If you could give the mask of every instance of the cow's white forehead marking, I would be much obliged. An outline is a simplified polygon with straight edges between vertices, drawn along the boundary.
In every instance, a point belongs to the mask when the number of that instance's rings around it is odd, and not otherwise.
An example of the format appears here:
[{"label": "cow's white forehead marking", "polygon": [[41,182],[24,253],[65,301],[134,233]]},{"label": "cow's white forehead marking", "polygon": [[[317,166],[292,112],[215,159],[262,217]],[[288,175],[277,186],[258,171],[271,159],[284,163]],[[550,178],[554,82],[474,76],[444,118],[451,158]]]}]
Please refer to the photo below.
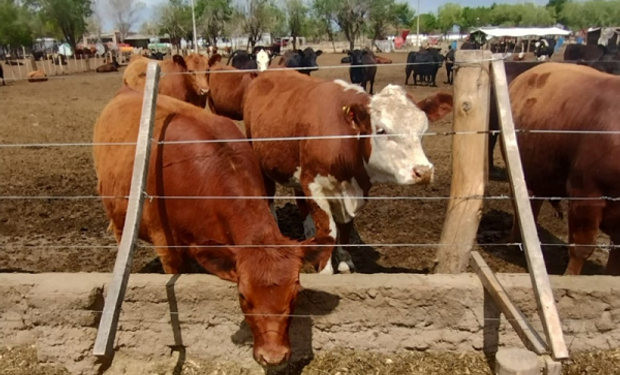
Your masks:
[{"label": "cow's white forehead marking", "polygon": [[335,83],[342,86],[344,89],[344,91],[351,90],[357,91],[359,93],[365,93],[364,89],[360,86],[351,84],[345,81],[340,79],[338,79],[334,80],[334,84]]},{"label": "cow's white forehead marking", "polygon": [[263,71],[267,69],[269,61],[269,55],[264,51],[266,50],[260,50],[256,55],[256,59],[259,71]]},{"label": "cow's white forehead marking", "polygon": [[386,130],[386,135],[371,138],[371,155],[365,166],[372,183],[384,183],[413,184],[419,180],[413,172],[416,167],[434,168],[426,157],[422,147],[421,141],[423,134],[428,128],[428,119],[425,112],[421,110],[407,97],[406,92],[402,87],[394,85],[388,85],[379,93],[373,96],[370,102],[371,125],[373,134],[377,134],[378,129]]}]

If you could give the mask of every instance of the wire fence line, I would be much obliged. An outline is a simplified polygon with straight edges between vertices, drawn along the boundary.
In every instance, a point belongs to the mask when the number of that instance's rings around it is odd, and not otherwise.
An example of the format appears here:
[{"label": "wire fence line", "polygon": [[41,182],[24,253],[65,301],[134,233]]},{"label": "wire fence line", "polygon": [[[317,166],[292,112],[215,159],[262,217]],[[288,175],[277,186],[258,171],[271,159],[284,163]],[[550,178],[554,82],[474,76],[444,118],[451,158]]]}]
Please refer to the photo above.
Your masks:
[{"label": "wire fence line", "polygon": [[[308,200],[325,199],[329,200],[333,198],[322,198],[302,196],[166,196],[150,195],[143,191],[146,199],[179,200],[265,200],[269,199],[278,200]],[[488,196],[472,195],[470,196],[458,196],[454,197],[448,196],[350,196],[347,198],[373,201],[374,200],[403,200],[407,201],[416,200],[427,201],[450,200],[513,200],[513,196],[505,195]],[[0,200],[83,200],[118,199],[128,199],[130,196],[101,196],[97,195],[83,196],[77,195],[73,196],[69,195],[33,195],[29,196],[25,195],[21,196],[15,195],[2,195]],[[555,196],[544,197],[536,196],[530,196],[529,200],[572,201],[607,201],[616,202],[620,201],[620,197],[600,196],[569,197]]]},{"label": "wire fence line", "polygon": [[[162,245],[145,245],[137,244],[136,248],[148,249],[169,248],[167,249],[186,248],[190,247],[199,249],[204,248],[275,248],[324,247],[332,247],[335,245],[323,244],[275,244],[245,245],[241,244],[219,245],[172,245],[168,246]],[[360,243],[358,244],[337,244],[337,246],[344,248],[372,247],[383,248],[412,248],[435,247],[468,248],[472,245],[456,243],[452,244],[430,243]],[[119,245],[35,245],[21,244],[19,245],[0,245],[0,249],[60,249],[64,250],[79,249],[117,249]],[[619,248],[620,245],[608,243],[586,244],[562,243],[551,243],[539,242],[540,246],[551,247],[586,247]],[[510,242],[506,243],[473,243],[473,245],[484,248],[487,247],[519,247],[522,252],[523,250],[521,242]]]},{"label": "wire fence line", "polygon": [[[283,316],[300,319],[326,318],[331,314],[297,314],[295,313],[287,315],[283,314],[255,313],[231,312],[219,311],[213,314],[208,314],[208,318],[237,318],[242,316],[251,317],[283,317]],[[0,310],[0,313],[11,314],[22,314],[30,312],[33,314],[47,314],[52,313],[56,314],[60,313],[69,316],[87,313],[101,315],[103,311],[96,310],[78,309],[74,310],[68,309],[56,309],[50,308],[48,309],[29,309],[26,311],[4,310]],[[145,319],[123,316],[123,312],[121,309],[121,315],[120,322],[134,322],[164,324],[168,325],[171,323],[163,319],[171,316],[182,317],[186,313],[166,310],[159,311],[163,314],[162,319]],[[513,319],[503,316],[499,318],[495,318],[480,316],[475,316],[475,320],[479,323],[486,322],[522,322],[524,319]],[[14,321],[23,322],[26,320],[34,320],[40,316],[13,317],[9,316],[1,317],[0,320],[5,322]],[[191,313],[187,313],[188,317],[182,321],[185,323],[205,324],[204,319],[200,319],[192,320],[193,317]],[[592,321],[582,315],[582,319],[569,319],[572,321],[580,321],[584,322]],[[480,315],[484,314],[481,307]],[[150,309],[146,307],[144,310]]]},{"label": "wire fence line", "polygon": [[[391,138],[402,138],[416,136],[444,136],[467,135],[498,135],[502,134],[502,130],[485,130],[483,131],[430,131],[422,133],[362,134],[325,135],[309,136],[279,137],[235,138],[225,139],[221,139],[169,141],[162,141],[152,138],[151,141],[159,145],[174,144],[178,145],[195,144],[232,143],[249,142],[283,142],[290,141],[323,140]],[[91,147],[114,146],[136,146],[137,142],[72,142],[62,143],[59,142],[55,143],[0,143],[0,149],[13,148],[46,148],[69,147]],[[515,129],[515,133],[534,134],[553,134],[582,135],[620,135],[620,130],[597,131],[593,130],[568,130],[546,129],[531,130],[527,129]]]}]

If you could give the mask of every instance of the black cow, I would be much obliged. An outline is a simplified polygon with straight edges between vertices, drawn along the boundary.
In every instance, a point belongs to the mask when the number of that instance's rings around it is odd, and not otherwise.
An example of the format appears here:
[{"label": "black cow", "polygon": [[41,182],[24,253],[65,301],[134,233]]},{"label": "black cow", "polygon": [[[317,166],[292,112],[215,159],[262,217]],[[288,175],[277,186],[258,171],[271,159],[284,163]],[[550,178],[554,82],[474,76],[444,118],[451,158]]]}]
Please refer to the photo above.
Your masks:
[{"label": "black cow", "polygon": [[309,47],[303,50],[298,49],[295,51],[286,51],[279,61],[279,65],[280,65],[297,70],[301,73],[309,75],[312,72],[318,70],[317,58],[322,55],[322,50],[315,51]]},{"label": "black cow", "polygon": [[450,45],[448,52],[445,57],[447,80],[445,83],[451,85],[453,84],[453,68],[455,60],[455,50],[453,50]]},{"label": "black cow", "polygon": [[436,87],[435,81],[438,70],[443,64],[444,57],[439,53],[439,49],[431,48],[423,49],[417,52],[410,52],[407,57],[406,76],[405,85],[408,85],[408,79],[413,71],[414,77],[414,85],[417,85],[417,76],[419,75],[422,82],[428,82],[429,85]]},{"label": "black cow", "polygon": [[555,48],[556,42],[554,38],[542,38],[534,44],[535,46],[534,53],[538,60],[549,60],[553,54]]},{"label": "black cow", "polygon": [[3,86],[7,86],[6,85],[4,77],[4,74],[3,69],[1,64],[0,67],[0,79],[2,79],[2,82]]},{"label": "black cow", "polygon": [[257,70],[257,64],[255,58],[255,54],[251,54],[243,50],[235,50],[229,57],[228,62],[227,60],[227,65],[230,65],[232,59],[232,66],[238,69],[251,70]]},{"label": "black cow", "polygon": [[150,56],[148,56],[149,59],[163,61],[165,54],[161,52],[157,51],[159,52],[151,52]]},{"label": "black cow", "polygon": [[52,57],[52,63],[55,65],[67,65],[66,57],[65,55],[57,54]]},{"label": "black cow", "polygon": [[569,62],[576,63],[580,65],[586,65],[603,72],[616,75],[620,75],[620,53],[608,50],[607,48],[601,45],[592,45],[570,44],[567,47],[564,53],[564,61]]},{"label": "black cow", "polygon": [[[374,94],[374,83],[377,69],[376,66],[376,61],[372,52],[373,51],[356,49],[352,51],[348,51],[351,66],[349,70],[351,83],[361,85],[367,92],[367,85],[370,81],[370,95]],[[374,65],[372,66],[368,66],[354,67],[361,65]]]}]

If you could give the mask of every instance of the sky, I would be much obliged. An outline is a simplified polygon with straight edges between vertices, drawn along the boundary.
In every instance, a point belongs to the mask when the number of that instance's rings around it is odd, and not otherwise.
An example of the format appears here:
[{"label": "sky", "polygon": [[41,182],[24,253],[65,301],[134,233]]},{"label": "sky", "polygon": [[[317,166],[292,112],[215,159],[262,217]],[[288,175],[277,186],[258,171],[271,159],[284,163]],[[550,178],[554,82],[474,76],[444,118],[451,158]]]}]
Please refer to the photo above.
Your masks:
[{"label": "sky", "polygon": [[[420,13],[427,13],[431,12],[436,13],[439,6],[449,2],[458,3],[464,6],[469,6],[473,7],[480,6],[489,6],[494,2],[499,4],[506,3],[514,4],[520,2],[525,2],[525,0],[419,0],[420,6]],[[147,7],[140,16],[137,28],[145,21],[154,20],[156,15],[155,11],[158,6],[167,2],[167,0],[141,0],[144,1]],[[104,30],[111,30],[112,26],[112,21],[104,17]],[[415,11],[417,7],[418,0],[405,0]],[[546,4],[548,0],[529,0],[529,2],[533,2],[542,5]],[[106,3],[106,0],[98,0],[102,3]]]}]

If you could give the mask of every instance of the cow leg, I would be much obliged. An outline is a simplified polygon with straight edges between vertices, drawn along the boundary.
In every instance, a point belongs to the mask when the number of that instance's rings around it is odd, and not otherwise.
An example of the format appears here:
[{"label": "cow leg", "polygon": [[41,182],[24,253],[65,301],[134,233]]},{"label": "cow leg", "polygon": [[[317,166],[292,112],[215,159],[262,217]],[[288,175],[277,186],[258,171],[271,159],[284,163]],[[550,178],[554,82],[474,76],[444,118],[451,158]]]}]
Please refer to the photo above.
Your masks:
[{"label": "cow leg", "polygon": [[595,250],[596,238],[602,214],[602,206],[574,201],[569,201],[569,212],[568,216],[569,232],[569,255],[570,259],[564,275],[580,275],[585,262]]},{"label": "cow leg", "polygon": [[[299,209],[301,218],[303,219],[304,235],[306,239],[309,239],[316,236],[316,227],[308,206],[306,199],[297,199],[296,202]],[[305,198],[303,191],[295,189],[295,196],[298,198]]]},{"label": "cow leg", "polygon": [[274,217],[276,221],[278,224],[278,220],[275,208],[274,198],[276,193],[276,182],[269,177],[265,174],[263,172],[263,177],[266,194],[268,198],[267,198],[271,212]]},{"label": "cow leg", "polygon": [[165,231],[162,232],[151,234],[151,243],[155,246],[155,250],[162,264],[165,274],[180,274],[186,272],[187,260],[187,254],[185,249],[176,247],[174,248],[169,248],[170,245],[167,239]]},{"label": "cow leg", "polygon": [[[605,271],[606,275],[616,276],[620,276],[620,248],[614,247],[612,246],[609,252],[609,255]],[[611,242],[612,245],[616,245],[620,243],[620,237],[616,238],[613,238]]]},{"label": "cow leg", "polygon": [[[338,227],[332,213],[330,202],[326,197],[328,195],[323,192],[323,188],[320,184],[316,182],[314,177],[307,176],[302,178],[302,188],[305,196],[311,198],[306,200],[306,204],[309,212],[312,217],[316,231],[316,236],[327,237],[331,237],[335,242],[339,240],[339,235]],[[330,275],[335,273],[334,265],[339,272],[344,273],[348,273],[351,269],[346,260],[350,260],[350,255],[339,246],[337,246],[336,251],[332,253],[329,261],[324,265],[320,265],[318,270],[320,274],[326,274]],[[305,229],[310,224],[307,218],[304,224]]]},{"label": "cow leg", "polygon": [[373,78],[370,82],[370,94],[373,95],[374,93],[374,80]]},{"label": "cow leg", "polygon": [[[518,216],[515,210],[513,221],[513,223],[510,236],[509,237],[508,242],[513,243],[521,242],[521,236]],[[542,206],[545,200],[536,199],[531,201],[531,207],[535,223],[536,223]]]},{"label": "cow leg", "polygon": [[350,245],[350,235],[353,228],[353,220],[346,223],[336,223],[338,231],[338,235],[336,251],[336,257],[338,260],[338,271],[341,273],[355,273],[355,266],[352,260],[350,253],[344,249],[341,245]]},{"label": "cow leg", "polygon": [[[407,66],[406,71],[405,87],[407,84],[408,86],[408,81],[410,77],[412,71],[409,66],[408,68]],[[415,80],[415,75],[414,78]]]}]

